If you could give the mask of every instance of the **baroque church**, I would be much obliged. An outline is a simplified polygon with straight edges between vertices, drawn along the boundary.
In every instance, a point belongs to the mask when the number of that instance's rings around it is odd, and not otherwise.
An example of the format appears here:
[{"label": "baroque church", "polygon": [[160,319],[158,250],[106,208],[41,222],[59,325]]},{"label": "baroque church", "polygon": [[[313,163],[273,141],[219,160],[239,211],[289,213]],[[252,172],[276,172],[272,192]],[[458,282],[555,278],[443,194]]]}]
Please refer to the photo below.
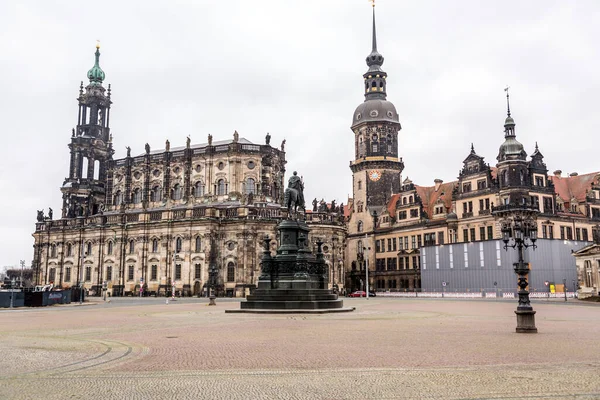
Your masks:
[{"label": "baroque church", "polygon": [[[286,165],[284,142],[278,147],[272,147],[268,133],[263,144],[252,143],[235,132],[232,138],[215,140],[209,134],[206,143],[172,147],[167,139],[164,149],[153,150],[146,144],[145,153],[132,156],[128,147],[126,158],[115,160],[110,131],[111,89],[103,86],[105,75],[99,65],[100,52],[96,50],[94,67],[88,72],[89,85],[80,87],[77,124],[71,135],[69,173],[62,186],[63,206],[60,220],[38,213],[34,249],[35,283],[69,287],[80,284],[97,293],[105,281],[112,295],[134,294],[141,286],[148,293],[164,294],[173,286],[183,295],[204,295],[210,271],[216,271],[219,295],[244,296],[254,288],[260,270],[261,238],[275,235],[277,224],[288,215],[283,205]],[[456,180],[448,183],[436,178],[432,186],[421,186],[402,176],[405,167],[399,152],[400,117],[393,103],[387,100],[387,74],[382,68],[385,58],[378,52],[374,8],[371,53],[366,57],[367,71],[364,75],[364,100],[353,112],[351,127],[354,137],[354,158],[350,163],[353,192],[345,207],[329,207],[324,202],[305,213],[311,232],[310,241],[323,240],[331,284],[347,292],[366,288],[367,282],[372,291],[422,291],[421,278],[422,249],[428,246],[498,240],[501,232],[492,212],[495,206],[526,203],[539,208],[538,229],[540,239],[589,242],[600,236],[600,172],[563,176],[561,170],[549,175],[541,150],[536,146],[530,158],[517,137],[507,91],[507,114],[495,166],[490,166],[471,143]]]},{"label": "baroque church", "polygon": [[[271,137],[268,133],[263,144],[253,143],[234,132],[231,139],[214,140],[209,133],[206,144],[192,144],[188,138],[184,147],[172,147],[167,139],[164,149],[152,150],[147,143],[143,154],[132,155],[128,146],[126,158],[113,159],[114,152],[110,130],[111,86],[103,87],[105,74],[100,65],[100,53],[97,45],[94,66],[86,73],[90,84],[79,89],[77,122],[69,142],[70,157],[69,170],[61,188],[63,203],[60,219],[39,212],[34,237],[34,266],[36,270],[36,284],[51,284],[62,288],[81,285],[99,295],[104,282],[112,296],[135,294],[142,288],[147,294],[164,294],[173,287],[182,295],[205,295],[210,270],[215,275],[217,295],[244,296],[254,288],[260,272],[261,243],[266,235],[275,237],[277,224],[288,215],[283,205],[286,165],[285,139],[278,148],[271,145]],[[312,227],[310,241],[322,240],[332,284],[343,287],[345,226],[338,209],[321,207],[319,212],[309,213],[307,223]],[[272,240],[273,251],[278,241]]]}]

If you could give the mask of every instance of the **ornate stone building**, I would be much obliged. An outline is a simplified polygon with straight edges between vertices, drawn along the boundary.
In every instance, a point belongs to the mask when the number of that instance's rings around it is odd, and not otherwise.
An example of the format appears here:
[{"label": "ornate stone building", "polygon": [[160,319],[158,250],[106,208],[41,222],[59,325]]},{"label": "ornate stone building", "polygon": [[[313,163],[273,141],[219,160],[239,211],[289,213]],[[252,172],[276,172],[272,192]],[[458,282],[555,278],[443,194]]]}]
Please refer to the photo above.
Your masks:
[{"label": "ornate stone building", "polygon": [[527,203],[539,207],[538,229],[540,238],[588,242],[600,228],[600,172],[564,177],[557,171],[550,177],[537,143],[529,160],[522,144],[516,140],[515,122],[511,115],[507,91],[507,116],[504,122],[504,142],[500,145],[495,168],[491,167],[476,153],[473,145],[464,161],[457,180],[449,183],[436,179],[433,186],[417,186],[408,177],[401,181],[404,164],[398,154],[399,117],[392,103],[386,100],[386,73],[380,69],[384,58],[377,52],[375,22],[373,15],[373,49],[367,59],[368,71],[365,75],[365,101],[355,110],[351,127],[355,137],[355,158],[350,164],[353,180],[353,198],[349,200],[349,210],[347,252],[348,267],[346,286],[349,290],[364,289],[366,279],[365,266],[369,265],[369,285],[374,290],[420,290],[421,247],[463,242],[466,243],[500,238],[500,231],[491,212],[493,206]]},{"label": "ornate stone building", "polygon": [[[147,143],[144,154],[132,156],[128,146],[126,158],[115,160],[110,130],[111,88],[102,87],[105,75],[99,65],[100,52],[97,47],[94,66],[88,73],[89,83],[86,87],[80,86],[78,120],[71,137],[69,174],[62,185],[63,205],[61,218],[56,220],[39,212],[36,226],[33,264],[37,269],[36,280],[39,284],[51,283],[60,287],[74,286],[81,282],[86,288],[99,293],[102,283],[107,282],[111,295],[134,294],[143,285],[147,293],[166,293],[174,283],[176,290],[186,294],[202,294],[208,278],[208,268],[214,266],[218,269],[218,293],[233,296],[245,295],[255,285],[259,270],[262,238],[266,235],[275,236],[277,223],[287,215],[283,204],[286,164],[284,140],[279,148],[271,147],[271,136],[267,134],[264,144],[255,144],[235,133],[232,139],[214,141],[210,134],[206,143],[193,146],[188,138],[184,147],[172,148],[167,139],[164,150],[152,151]],[[336,212],[323,211],[309,214],[308,223],[314,227],[309,240],[315,241],[318,235],[325,243],[324,248],[330,269],[330,282],[343,282],[345,226]],[[278,244],[273,240],[272,245],[275,250]]]}]

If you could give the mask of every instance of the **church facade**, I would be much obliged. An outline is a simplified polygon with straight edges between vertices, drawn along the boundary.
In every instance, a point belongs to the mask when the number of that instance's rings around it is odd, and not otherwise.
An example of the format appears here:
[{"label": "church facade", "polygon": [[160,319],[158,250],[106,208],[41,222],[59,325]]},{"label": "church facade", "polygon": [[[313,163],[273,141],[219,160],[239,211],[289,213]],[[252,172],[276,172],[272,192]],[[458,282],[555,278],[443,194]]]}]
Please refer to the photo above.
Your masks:
[{"label": "church facade", "polygon": [[[209,134],[206,143],[192,145],[188,137],[185,147],[173,147],[166,141],[164,149],[153,150],[146,144],[144,153],[132,156],[129,146],[125,159],[113,159],[114,152],[110,130],[111,86],[103,87],[105,75],[99,64],[100,53],[97,47],[94,66],[88,73],[89,84],[84,88],[81,83],[78,100],[78,121],[71,135],[69,173],[62,186],[63,202],[61,217],[57,219],[39,212],[34,237],[34,261],[37,284],[53,284],[60,287],[82,286],[99,294],[104,281],[111,295],[137,294],[140,288],[150,294],[164,294],[174,286],[177,292],[187,295],[205,294],[209,269],[217,268],[217,291],[220,295],[243,296],[254,287],[260,271],[261,242],[265,235],[275,237],[277,224],[288,215],[283,205],[286,167],[285,139],[278,148],[271,145],[271,137],[268,133],[263,144],[252,143],[235,132],[229,140],[214,140]],[[309,240],[322,239],[330,272],[330,282],[343,286],[345,226],[338,213],[323,210],[310,214],[308,222],[313,228]],[[278,241],[272,240],[274,250]]]}]

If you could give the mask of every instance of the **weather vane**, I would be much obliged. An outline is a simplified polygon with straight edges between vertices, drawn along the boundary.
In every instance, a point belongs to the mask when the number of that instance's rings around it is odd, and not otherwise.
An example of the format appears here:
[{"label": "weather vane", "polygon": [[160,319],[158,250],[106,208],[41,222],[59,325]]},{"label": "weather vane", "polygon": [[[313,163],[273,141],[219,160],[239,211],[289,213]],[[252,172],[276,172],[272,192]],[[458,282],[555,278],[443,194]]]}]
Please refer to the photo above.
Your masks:
[{"label": "weather vane", "polygon": [[372,7],[375,7],[375,0],[368,0],[371,4],[372,2]]},{"label": "weather vane", "polygon": [[100,47],[100,40],[97,39],[96,42],[96,48],[99,49]]}]

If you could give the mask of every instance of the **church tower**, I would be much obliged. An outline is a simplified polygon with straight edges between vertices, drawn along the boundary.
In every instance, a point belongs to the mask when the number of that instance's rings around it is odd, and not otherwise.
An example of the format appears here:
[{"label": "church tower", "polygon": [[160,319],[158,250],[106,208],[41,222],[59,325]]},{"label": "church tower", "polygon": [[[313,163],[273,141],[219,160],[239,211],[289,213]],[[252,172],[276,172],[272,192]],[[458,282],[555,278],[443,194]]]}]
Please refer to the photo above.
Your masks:
[{"label": "church tower", "polygon": [[95,55],[95,64],[87,73],[89,82],[84,91],[83,82],[81,82],[78,100],[79,106],[77,126],[72,131],[71,141],[68,146],[70,150],[70,160],[69,175],[65,180],[61,189],[63,196],[62,218],[68,218],[91,215],[100,212],[105,199],[105,185],[107,164],[112,158],[114,151],[112,147],[109,123],[111,99],[110,84],[107,91],[102,85],[105,75],[99,65],[100,51],[97,43]]},{"label": "church tower", "polygon": [[387,73],[381,69],[385,58],[378,52],[377,45],[375,15],[375,10],[373,5],[372,50],[366,59],[368,70],[363,76],[365,101],[358,106],[354,112],[351,128],[354,134],[355,146],[355,159],[349,164],[353,174],[353,191],[354,207],[350,230],[356,233],[373,231],[373,219],[368,211],[376,210],[379,214],[392,195],[400,191],[400,175],[404,167],[402,159],[398,157],[398,133],[401,127],[395,106],[387,100]]}]

